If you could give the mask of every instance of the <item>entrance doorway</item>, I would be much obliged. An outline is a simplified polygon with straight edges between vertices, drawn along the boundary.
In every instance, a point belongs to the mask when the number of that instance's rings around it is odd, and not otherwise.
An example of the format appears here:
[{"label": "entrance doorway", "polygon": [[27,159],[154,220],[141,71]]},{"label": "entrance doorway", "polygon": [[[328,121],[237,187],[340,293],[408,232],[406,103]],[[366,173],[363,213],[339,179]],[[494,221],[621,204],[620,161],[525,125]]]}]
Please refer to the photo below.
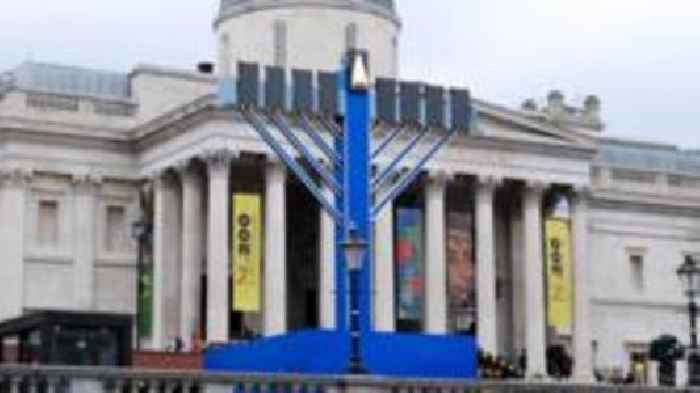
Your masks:
[{"label": "entrance doorway", "polygon": [[319,239],[320,229],[319,225],[320,211],[318,203],[303,185],[297,181],[289,181],[287,188],[286,208],[287,214],[286,220],[287,230],[287,309],[288,327],[289,331],[308,329],[319,328]]}]

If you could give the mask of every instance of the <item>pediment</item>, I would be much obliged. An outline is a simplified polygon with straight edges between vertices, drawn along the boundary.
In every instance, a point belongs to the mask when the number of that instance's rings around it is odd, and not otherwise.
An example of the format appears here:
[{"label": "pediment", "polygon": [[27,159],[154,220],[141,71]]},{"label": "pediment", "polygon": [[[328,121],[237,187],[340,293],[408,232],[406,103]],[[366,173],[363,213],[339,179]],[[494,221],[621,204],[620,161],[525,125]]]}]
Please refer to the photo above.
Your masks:
[{"label": "pediment", "polygon": [[[497,145],[501,144],[516,148],[520,145],[548,147],[589,151],[593,154],[597,149],[598,139],[594,136],[576,129],[557,126],[542,119],[533,118],[516,111],[475,99],[473,103],[478,120],[474,123],[475,128],[470,136],[489,141]],[[149,144],[191,130],[208,122],[226,119],[230,122],[233,118],[230,111],[219,111],[215,95],[201,97],[143,125],[134,130],[134,135],[142,144]]]},{"label": "pediment", "polygon": [[569,128],[556,125],[539,118],[525,115],[520,111],[513,110],[481,101],[474,100],[474,104],[478,117],[475,134],[483,138],[506,142],[512,144],[522,143],[548,145],[574,149],[597,150],[597,138],[590,134],[573,128]]}]

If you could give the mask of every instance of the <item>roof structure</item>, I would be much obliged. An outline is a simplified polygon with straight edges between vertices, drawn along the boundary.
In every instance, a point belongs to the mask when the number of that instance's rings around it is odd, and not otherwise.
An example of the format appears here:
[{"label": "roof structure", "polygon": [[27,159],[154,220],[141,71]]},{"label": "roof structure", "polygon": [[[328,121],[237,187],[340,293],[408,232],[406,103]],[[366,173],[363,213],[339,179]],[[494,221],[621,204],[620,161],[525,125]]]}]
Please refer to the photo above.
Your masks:
[{"label": "roof structure", "polygon": [[[75,96],[92,96],[122,99],[131,98],[129,74],[85,68],[83,67],[34,62],[24,62],[10,71],[0,74],[0,94],[4,91],[14,89],[45,92]],[[692,173],[696,174],[700,172],[700,152],[680,149],[676,146],[603,138],[600,142],[596,163],[604,166],[653,171],[666,171],[674,173]],[[222,0],[222,7],[232,4],[251,2],[256,0]],[[365,0],[384,4],[388,7],[393,7],[393,0]],[[477,101],[480,111],[486,109],[483,102]],[[522,116],[525,121],[528,116]]]},{"label": "roof structure", "polygon": [[98,96],[120,98],[129,98],[129,78],[127,74],[89,69],[80,67],[34,62],[24,62],[12,70],[4,74],[1,83],[10,87],[26,90],[46,91],[60,94]]},{"label": "roof structure", "polygon": [[653,171],[664,171],[678,173],[700,173],[700,152],[683,150],[675,146],[610,139],[603,139],[599,149],[598,161],[607,166]]}]

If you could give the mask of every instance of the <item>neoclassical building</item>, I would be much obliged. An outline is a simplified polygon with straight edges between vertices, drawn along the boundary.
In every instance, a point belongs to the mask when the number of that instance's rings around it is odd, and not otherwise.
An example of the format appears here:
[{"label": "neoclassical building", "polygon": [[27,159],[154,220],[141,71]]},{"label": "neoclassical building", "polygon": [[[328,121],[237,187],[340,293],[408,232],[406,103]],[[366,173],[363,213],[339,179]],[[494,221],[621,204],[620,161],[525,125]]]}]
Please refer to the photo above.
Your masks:
[{"label": "neoclassical building", "polygon": [[[223,342],[302,329],[336,327],[334,225],[330,217],[235,110],[221,109],[216,94],[220,77],[234,75],[239,60],[281,67],[334,71],[347,48],[367,48],[374,77],[398,77],[400,20],[392,0],[223,0],[213,26],[220,54],[213,72],[205,66],[193,71],[139,64],[127,74],[28,61],[0,75],[0,298],[0,321],[38,310],[80,310],[142,314],[139,338],[148,349],[163,350],[179,337],[188,351],[202,342]],[[591,95],[577,107],[553,90],[539,107],[534,99],[515,109],[473,98],[474,115],[470,132],[457,134],[430,162],[424,174],[377,219],[374,226],[372,324],[379,331],[410,331],[434,334],[476,334],[484,351],[514,359],[526,352],[529,374],[546,373],[546,348],[561,347],[574,357],[574,376],[589,381],[594,370],[629,369],[632,359],[646,359],[650,340],[665,332],[687,340],[686,302],[674,271],[687,255],[700,254],[700,153],[665,145],[605,138],[600,99]],[[233,270],[236,245],[234,195],[259,196],[261,218],[259,307],[251,312],[235,307]],[[142,217],[152,224],[152,235],[145,245],[145,269],[137,268],[137,242],[131,238],[131,224]],[[137,308],[137,278],[146,283]],[[417,130],[409,129],[397,138],[407,143]],[[377,139],[387,133],[378,128]]]}]

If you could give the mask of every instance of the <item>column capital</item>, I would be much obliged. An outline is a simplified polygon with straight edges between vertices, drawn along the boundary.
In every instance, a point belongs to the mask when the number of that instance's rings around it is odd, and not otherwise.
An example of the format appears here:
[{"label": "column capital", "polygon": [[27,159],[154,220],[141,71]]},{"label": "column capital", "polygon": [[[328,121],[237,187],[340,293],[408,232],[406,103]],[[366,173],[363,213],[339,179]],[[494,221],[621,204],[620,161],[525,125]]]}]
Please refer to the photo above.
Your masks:
[{"label": "column capital", "polygon": [[188,185],[194,185],[201,180],[201,175],[195,166],[192,165],[192,159],[187,159],[178,162],[174,168],[179,176],[183,186]]},{"label": "column capital", "polygon": [[20,167],[0,168],[0,181],[8,185],[18,187],[24,187],[30,183],[33,177],[33,169],[26,167]]},{"label": "column capital", "polygon": [[265,156],[265,165],[266,169],[271,170],[281,170],[286,172],[286,166],[276,155],[272,154],[269,154]]},{"label": "column capital", "polygon": [[446,170],[437,169],[435,170],[429,170],[427,180],[428,184],[439,186],[446,186],[448,182],[450,182],[454,177],[454,173]]},{"label": "column capital", "polygon": [[199,156],[207,165],[210,171],[215,170],[221,170],[228,167],[232,161],[240,156],[240,152],[229,149],[218,149],[214,150],[206,150]]},{"label": "column capital", "polygon": [[184,175],[189,171],[191,167],[191,163],[192,159],[190,158],[185,159],[178,160],[174,165],[173,168],[180,176]]},{"label": "column capital", "polygon": [[477,183],[480,189],[486,189],[492,191],[499,187],[503,185],[504,179],[501,177],[493,175],[477,175]]},{"label": "column capital", "polygon": [[74,187],[79,191],[89,192],[102,185],[103,183],[103,177],[101,173],[88,171],[86,172],[77,172],[72,174],[71,180]]},{"label": "column capital", "polygon": [[537,179],[529,179],[525,181],[525,188],[528,193],[533,193],[541,196],[544,192],[549,187],[549,183],[545,181]]}]

